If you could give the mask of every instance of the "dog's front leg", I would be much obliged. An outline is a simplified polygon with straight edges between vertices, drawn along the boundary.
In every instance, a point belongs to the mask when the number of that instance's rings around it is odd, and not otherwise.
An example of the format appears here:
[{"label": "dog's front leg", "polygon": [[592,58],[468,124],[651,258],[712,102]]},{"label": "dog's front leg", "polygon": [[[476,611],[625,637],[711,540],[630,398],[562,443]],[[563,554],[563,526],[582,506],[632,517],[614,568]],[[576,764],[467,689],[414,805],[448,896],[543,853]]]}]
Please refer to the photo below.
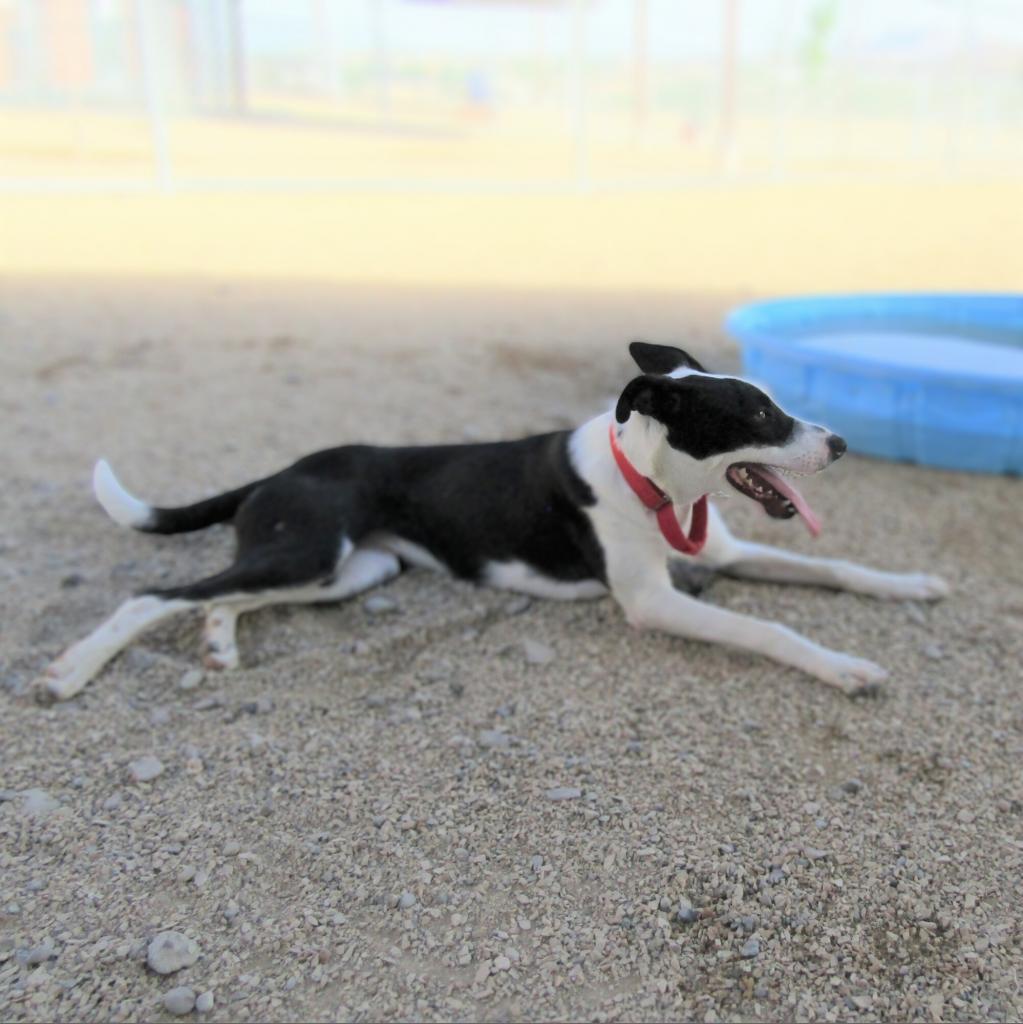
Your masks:
[{"label": "dog's front leg", "polygon": [[859,593],[879,598],[909,600],[937,600],[948,595],[950,588],[940,577],[924,574],[896,574],[873,569],[844,560],[805,556],[767,545],[741,540],[733,535],[717,509],[712,505],[710,509],[710,526],[708,540],[700,561],[722,573],[739,578],[773,583],[811,585]]},{"label": "dog's front leg", "polygon": [[873,569],[847,561],[804,556],[761,544],[737,541],[734,557],[717,568],[724,573],[741,578],[769,582],[814,585],[858,593],[880,598],[910,600],[936,600],[946,596],[951,588],[940,577],[924,574],[896,574]]},{"label": "dog's front leg", "polygon": [[616,595],[630,623],[638,627],[659,629],[689,639],[725,644],[769,657],[778,662],[799,669],[852,696],[872,692],[887,675],[885,670],[873,662],[828,649],[813,642],[782,625],[761,620],[702,603],[673,589],[667,579],[663,582]]}]

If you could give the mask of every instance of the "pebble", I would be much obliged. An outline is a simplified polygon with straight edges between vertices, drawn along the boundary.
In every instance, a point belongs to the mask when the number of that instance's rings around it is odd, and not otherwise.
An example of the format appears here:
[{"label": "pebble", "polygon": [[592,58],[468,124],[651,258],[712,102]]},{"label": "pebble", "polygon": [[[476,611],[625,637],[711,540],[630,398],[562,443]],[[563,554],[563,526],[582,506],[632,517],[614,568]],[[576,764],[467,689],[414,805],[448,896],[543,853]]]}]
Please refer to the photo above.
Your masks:
[{"label": "pebble", "polygon": [[814,861],[820,860],[826,858],[828,855],[826,851],[809,846],[805,846],[803,849],[804,854],[809,860]]},{"label": "pebble", "polygon": [[680,923],[687,924],[691,924],[698,920],[699,914],[688,900],[681,900],[676,914],[676,918]]},{"label": "pebble", "polygon": [[180,986],[167,991],[163,998],[163,1003],[166,1010],[173,1015],[180,1016],[190,1013],[196,1004],[196,994],[192,988],[185,986]]},{"label": "pebble", "polygon": [[505,606],[505,611],[507,615],[512,616],[522,614],[532,606],[533,602],[530,597],[524,595],[511,599]]},{"label": "pebble", "polygon": [[383,594],[377,594],[369,597],[363,602],[363,607],[366,612],[371,615],[375,615],[392,614],[398,612],[400,608],[397,602]]},{"label": "pebble", "polygon": [[164,766],[159,759],[151,755],[146,755],[130,763],[128,772],[134,782],[148,782],[154,780],[164,772]]},{"label": "pebble", "polygon": [[199,687],[203,681],[204,677],[203,671],[196,669],[191,669],[183,674],[180,678],[178,684],[178,688],[183,691],[190,691]]},{"label": "pebble", "polygon": [[529,639],[522,641],[522,648],[525,659],[528,664],[535,665],[543,665],[552,661],[555,656],[554,650],[549,646],[540,642]]},{"label": "pebble", "polygon": [[36,966],[45,962],[56,956],[56,952],[48,941],[41,944],[24,951],[18,956],[18,960],[28,966]]},{"label": "pebble", "polygon": [[408,891],[404,891],[398,899],[397,905],[400,910],[408,909],[414,906],[417,902],[414,894]]},{"label": "pebble", "polygon": [[499,955],[494,959],[493,964],[494,969],[498,971],[508,971],[511,967],[511,961],[507,956]]},{"label": "pebble", "polygon": [[863,787],[862,783],[858,778],[853,778],[842,783],[841,787],[842,791],[848,794],[854,795],[860,792]]},{"label": "pebble", "polygon": [[150,968],[160,974],[171,974],[195,963],[199,956],[199,945],[192,939],[177,931],[164,931],[155,936],[149,944],[147,951],[147,961]]},{"label": "pebble", "polygon": [[740,948],[740,956],[745,959],[751,959],[757,957],[761,950],[760,943],[757,938],[751,938]]},{"label": "pebble", "polygon": [[102,805],[104,810],[109,811],[115,810],[121,807],[123,800],[120,794],[115,794],[105,799]]},{"label": "pebble", "polygon": [[937,661],[944,659],[944,653],[941,647],[935,644],[931,644],[923,647],[923,653],[928,659]]},{"label": "pebble", "polygon": [[577,787],[555,787],[547,790],[546,794],[547,798],[553,801],[563,801],[577,799],[582,796],[582,790]]},{"label": "pebble", "polygon": [[530,864],[531,870],[534,874],[539,874],[544,864],[544,858],[540,855],[537,855],[532,856]]},{"label": "pebble", "polygon": [[240,843],[236,841],[229,841],[224,844],[223,852],[225,856],[230,857],[236,856],[240,852],[242,848]]},{"label": "pebble", "polygon": [[24,813],[33,816],[42,816],[50,813],[60,808],[61,803],[44,790],[35,788],[24,790],[22,808]]},{"label": "pebble", "polygon": [[508,734],[497,730],[482,730],[478,736],[478,742],[479,746],[485,749],[507,749],[510,745],[511,739]]},{"label": "pebble", "polygon": [[214,991],[208,990],[199,995],[196,999],[195,1004],[195,1009],[197,1013],[206,1013],[213,1009],[214,1001]]},{"label": "pebble", "polygon": [[905,605],[906,616],[916,623],[922,625],[926,624],[927,620],[926,616],[923,611],[918,605],[911,603]]}]

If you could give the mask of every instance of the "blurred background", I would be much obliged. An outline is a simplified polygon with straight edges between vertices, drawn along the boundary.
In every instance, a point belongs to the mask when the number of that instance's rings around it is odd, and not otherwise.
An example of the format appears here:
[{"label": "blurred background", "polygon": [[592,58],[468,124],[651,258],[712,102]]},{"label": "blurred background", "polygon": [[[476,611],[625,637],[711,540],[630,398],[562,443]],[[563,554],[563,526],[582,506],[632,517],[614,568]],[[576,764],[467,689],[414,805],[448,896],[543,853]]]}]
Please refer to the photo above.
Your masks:
[{"label": "blurred background", "polygon": [[757,293],[850,287],[1011,287],[1023,284],[1023,23],[1018,0],[418,0],[0,0],[0,270],[229,273],[540,286],[719,289]]}]

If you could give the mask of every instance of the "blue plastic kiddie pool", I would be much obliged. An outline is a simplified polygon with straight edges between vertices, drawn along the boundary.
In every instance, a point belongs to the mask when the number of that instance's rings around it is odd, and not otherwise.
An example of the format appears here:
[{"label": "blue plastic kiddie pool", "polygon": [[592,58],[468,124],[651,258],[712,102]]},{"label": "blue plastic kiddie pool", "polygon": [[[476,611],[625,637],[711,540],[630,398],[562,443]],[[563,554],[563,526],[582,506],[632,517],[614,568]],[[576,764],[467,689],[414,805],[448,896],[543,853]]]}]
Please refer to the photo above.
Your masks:
[{"label": "blue plastic kiddie pool", "polygon": [[746,375],[766,385],[779,403],[795,415],[829,426],[844,436],[853,450],[896,460],[909,461],[950,469],[1023,474],[1023,295],[975,295],[969,294],[891,295],[886,294],[783,299],[746,305],[729,314],[726,326],[741,342]]}]

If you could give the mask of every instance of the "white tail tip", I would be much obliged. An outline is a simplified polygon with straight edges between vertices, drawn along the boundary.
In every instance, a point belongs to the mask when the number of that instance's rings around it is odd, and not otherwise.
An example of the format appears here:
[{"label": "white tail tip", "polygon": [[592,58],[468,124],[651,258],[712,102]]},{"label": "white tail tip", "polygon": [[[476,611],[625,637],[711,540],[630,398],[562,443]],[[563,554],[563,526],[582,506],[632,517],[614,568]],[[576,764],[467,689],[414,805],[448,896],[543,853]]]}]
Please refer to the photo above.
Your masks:
[{"label": "white tail tip", "polygon": [[121,525],[139,529],[145,528],[152,520],[152,510],[150,506],[130,494],[119,482],[109,464],[101,458],[95,465],[93,476],[93,485],[94,493],[99,503],[115,522]]}]

